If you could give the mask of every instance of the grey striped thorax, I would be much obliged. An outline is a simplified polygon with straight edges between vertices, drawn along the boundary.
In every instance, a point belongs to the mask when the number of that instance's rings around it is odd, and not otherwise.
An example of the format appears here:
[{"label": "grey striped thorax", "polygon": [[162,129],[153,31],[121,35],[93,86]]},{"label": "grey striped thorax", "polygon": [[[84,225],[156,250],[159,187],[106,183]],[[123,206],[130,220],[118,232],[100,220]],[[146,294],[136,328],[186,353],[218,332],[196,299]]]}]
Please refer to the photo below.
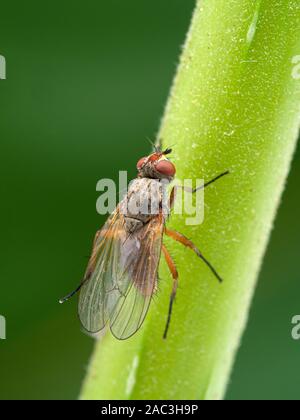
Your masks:
[{"label": "grey striped thorax", "polygon": [[167,203],[167,185],[170,183],[166,180],[162,180],[147,178],[137,178],[130,183],[127,196],[120,202],[120,211],[125,218],[125,227],[128,233],[133,233],[149,222],[152,218],[157,216],[162,211],[168,214]]}]

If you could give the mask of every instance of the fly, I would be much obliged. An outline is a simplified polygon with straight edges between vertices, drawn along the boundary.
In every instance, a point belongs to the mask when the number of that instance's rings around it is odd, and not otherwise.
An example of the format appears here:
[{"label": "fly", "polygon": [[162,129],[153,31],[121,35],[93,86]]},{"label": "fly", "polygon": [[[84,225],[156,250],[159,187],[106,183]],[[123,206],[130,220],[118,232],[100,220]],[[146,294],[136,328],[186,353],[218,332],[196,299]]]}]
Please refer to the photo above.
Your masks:
[{"label": "fly", "polygon": [[[98,333],[109,323],[112,334],[118,339],[123,340],[135,334],[141,327],[147,314],[153,296],[157,290],[158,278],[158,270],[161,254],[165,259],[173,279],[173,283],[165,329],[163,335],[163,339],[167,337],[171,319],[172,310],[178,286],[178,273],[175,263],[163,242],[164,234],[190,249],[206,264],[218,281],[223,282],[221,277],[192,241],[179,232],[166,228],[166,222],[169,216],[163,211],[161,187],[164,182],[171,182],[174,178],[177,169],[167,156],[171,154],[172,150],[155,148],[153,153],[139,160],[137,164],[138,176],[131,184],[126,198],[120,202],[101,230],[97,232],[94,241],[92,252],[83,280],[76,290],[59,301],[63,303],[80,291],[78,309],[79,319],[84,329],[90,333]],[[228,170],[196,189],[190,189],[186,187],[173,186],[167,206],[169,213],[173,207],[176,195],[176,189],[181,188],[186,192],[193,193],[208,186],[229,173]],[[131,209],[130,202],[139,202],[139,209],[143,209],[149,205],[149,197],[151,204],[159,210],[155,212],[143,210],[134,213]]]}]

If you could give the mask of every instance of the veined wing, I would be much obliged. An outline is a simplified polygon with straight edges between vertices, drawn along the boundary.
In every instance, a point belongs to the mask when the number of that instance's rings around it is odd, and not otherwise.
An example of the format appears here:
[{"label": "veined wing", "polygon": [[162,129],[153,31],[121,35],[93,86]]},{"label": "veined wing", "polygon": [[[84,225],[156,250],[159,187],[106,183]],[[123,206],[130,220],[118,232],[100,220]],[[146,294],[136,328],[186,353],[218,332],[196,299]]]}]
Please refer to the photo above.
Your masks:
[{"label": "veined wing", "polygon": [[124,230],[124,218],[117,209],[101,231],[95,243],[94,250],[86,274],[88,279],[82,286],[79,299],[79,316],[84,329],[94,333],[100,331],[109,320],[112,333],[119,339],[126,339],[135,333],[141,326],[146,316],[157,281],[157,270],[159,264],[162,240],[163,224],[162,215],[158,215],[142,228],[130,235]]},{"label": "veined wing", "polygon": [[107,287],[113,289],[112,282],[113,271],[116,271],[116,262],[119,257],[120,251],[120,245],[124,228],[124,222],[117,209],[108,220],[99,233],[95,240],[92,253],[85,275],[79,296],[78,313],[82,325],[87,332],[95,333],[104,328],[108,320],[107,308],[105,306],[105,296]]},{"label": "veined wing", "polygon": [[149,223],[127,239],[122,248],[122,263],[123,271],[122,278],[127,280],[128,286],[126,291],[123,295],[119,297],[110,317],[110,327],[113,334],[116,338],[125,339],[133,335],[141,326],[146,316],[152,297],[157,285],[157,273],[160,259],[161,251],[163,227],[163,219],[162,215],[158,215],[149,222]]}]

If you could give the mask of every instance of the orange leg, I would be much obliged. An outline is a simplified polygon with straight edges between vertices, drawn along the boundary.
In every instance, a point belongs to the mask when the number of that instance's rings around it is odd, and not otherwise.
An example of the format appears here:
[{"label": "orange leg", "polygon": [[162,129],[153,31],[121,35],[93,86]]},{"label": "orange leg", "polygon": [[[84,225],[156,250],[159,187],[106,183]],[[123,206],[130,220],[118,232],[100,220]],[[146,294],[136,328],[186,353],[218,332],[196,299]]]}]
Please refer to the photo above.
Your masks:
[{"label": "orange leg", "polygon": [[170,270],[171,274],[173,278],[173,285],[171,294],[167,321],[163,337],[165,340],[167,337],[167,335],[170,324],[172,312],[173,304],[175,299],[178,286],[178,274],[174,261],[169,253],[167,249],[163,244],[162,246],[162,250],[168,266]]},{"label": "orange leg", "polygon": [[214,268],[195,245],[195,244],[182,234],[176,231],[170,230],[166,228],[165,229],[165,234],[185,246],[193,250],[199,258],[201,258],[210,269],[217,279],[221,282],[223,281],[219,274],[217,272]]}]

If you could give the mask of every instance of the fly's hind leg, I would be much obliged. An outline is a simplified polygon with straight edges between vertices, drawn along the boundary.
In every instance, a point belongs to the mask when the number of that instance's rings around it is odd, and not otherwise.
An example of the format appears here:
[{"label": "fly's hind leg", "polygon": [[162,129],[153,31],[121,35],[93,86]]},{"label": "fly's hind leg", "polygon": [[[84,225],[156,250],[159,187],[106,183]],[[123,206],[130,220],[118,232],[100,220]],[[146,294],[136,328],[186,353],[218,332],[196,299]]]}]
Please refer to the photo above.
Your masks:
[{"label": "fly's hind leg", "polygon": [[82,284],[80,284],[77,288],[66,296],[60,299],[59,302],[61,304],[65,303],[67,301],[71,298],[77,293],[79,292],[82,286]]},{"label": "fly's hind leg", "polygon": [[162,244],[162,250],[166,261],[172,276],[173,280],[172,292],[171,292],[169,308],[167,321],[165,329],[163,336],[164,339],[166,339],[170,324],[172,314],[173,304],[175,299],[178,286],[178,273],[174,262],[166,247]]},{"label": "fly's hind leg", "polygon": [[85,275],[80,285],[73,291],[66,296],[60,299],[59,302],[61,304],[65,303],[67,301],[72,298],[75,294],[77,294],[85,283],[90,278],[94,268],[95,264],[96,257],[95,252],[96,245],[101,232],[101,230],[100,230],[96,232],[95,237],[93,243],[93,249],[92,254],[89,261],[87,270]]},{"label": "fly's hind leg", "polygon": [[193,242],[186,237],[182,234],[176,231],[175,231],[165,228],[165,234],[183,245],[193,250],[199,258],[201,258],[204,262],[207,265],[218,280],[220,282],[224,281],[222,279],[215,269],[211,264],[203,255]]}]

